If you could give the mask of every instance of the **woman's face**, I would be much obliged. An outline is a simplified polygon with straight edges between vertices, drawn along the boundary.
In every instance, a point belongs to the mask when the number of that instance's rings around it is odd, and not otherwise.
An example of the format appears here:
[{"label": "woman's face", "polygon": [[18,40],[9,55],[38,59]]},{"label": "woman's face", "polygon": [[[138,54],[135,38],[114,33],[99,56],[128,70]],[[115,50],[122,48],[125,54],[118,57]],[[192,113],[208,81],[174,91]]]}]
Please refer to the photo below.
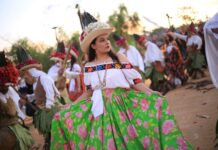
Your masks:
[{"label": "woman's face", "polygon": [[101,35],[96,38],[96,42],[90,46],[92,46],[92,47],[96,52],[96,54],[107,53],[111,50],[111,44],[108,38],[110,36],[107,34],[103,34]]}]

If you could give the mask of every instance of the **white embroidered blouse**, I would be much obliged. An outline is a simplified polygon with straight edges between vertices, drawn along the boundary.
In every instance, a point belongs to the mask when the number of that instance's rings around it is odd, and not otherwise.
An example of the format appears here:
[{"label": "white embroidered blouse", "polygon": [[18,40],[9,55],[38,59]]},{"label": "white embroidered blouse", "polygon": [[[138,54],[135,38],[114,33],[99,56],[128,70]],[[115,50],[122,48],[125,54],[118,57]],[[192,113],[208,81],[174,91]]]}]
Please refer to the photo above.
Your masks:
[{"label": "white embroidered blouse", "polygon": [[[124,63],[120,64],[116,63],[105,63],[107,64],[103,64],[95,65],[85,66],[84,71],[84,82],[87,87],[92,89],[93,90],[93,94],[91,100],[93,101],[92,110],[94,117],[96,117],[102,114],[103,114],[103,104],[102,93],[102,89],[107,88],[118,88],[116,87],[125,88],[130,88],[130,84],[136,84],[140,82],[141,82],[141,76],[133,67],[130,63]],[[105,83],[104,87],[100,86],[104,81]]]}]

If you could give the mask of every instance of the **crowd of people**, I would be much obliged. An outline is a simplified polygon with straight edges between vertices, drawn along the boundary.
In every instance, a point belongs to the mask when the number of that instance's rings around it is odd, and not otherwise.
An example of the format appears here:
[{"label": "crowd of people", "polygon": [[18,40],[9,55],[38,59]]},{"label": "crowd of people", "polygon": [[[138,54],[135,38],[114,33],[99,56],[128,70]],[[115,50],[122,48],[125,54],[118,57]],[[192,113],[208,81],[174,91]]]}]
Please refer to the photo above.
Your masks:
[{"label": "crowd of people", "polygon": [[[179,149],[183,150],[188,149],[194,149],[191,145],[183,136],[170,109],[166,99],[163,95],[178,86],[185,85],[190,78],[195,79],[201,78],[205,76],[204,70],[208,64],[211,74],[213,82],[217,85],[217,79],[214,74],[217,70],[214,70],[215,62],[211,57],[217,56],[217,47],[212,44],[217,44],[218,26],[217,22],[208,21],[205,26],[205,30],[203,30],[203,24],[199,24],[198,31],[192,22],[188,27],[186,31],[177,31],[169,30],[160,37],[164,40],[161,44],[157,44],[153,41],[149,40],[147,36],[143,34],[133,34],[132,37],[135,41],[135,45],[130,45],[125,37],[112,32],[112,28],[107,23],[99,22],[87,12],[84,12],[82,21],[84,28],[80,38],[80,45],[84,55],[84,59],[82,64],[78,62],[79,51],[77,47],[73,44],[65,46],[64,41],[57,41],[57,48],[49,57],[54,63],[50,68],[47,73],[42,71],[42,65],[36,60],[31,57],[23,47],[17,46],[16,51],[18,63],[15,68],[14,63],[6,57],[4,52],[0,52],[0,138],[5,138],[14,133],[15,142],[11,144],[4,143],[0,141],[0,149],[12,149],[19,146],[21,150],[27,150],[34,147],[34,142],[29,131],[23,122],[27,116],[33,117],[33,121],[34,127],[44,136],[44,149],[121,149]],[[113,49],[109,38],[112,37],[116,44],[120,48],[117,52]],[[147,79],[151,80],[150,88],[144,84]],[[214,50],[214,56],[207,51],[205,52],[208,48]]]}]

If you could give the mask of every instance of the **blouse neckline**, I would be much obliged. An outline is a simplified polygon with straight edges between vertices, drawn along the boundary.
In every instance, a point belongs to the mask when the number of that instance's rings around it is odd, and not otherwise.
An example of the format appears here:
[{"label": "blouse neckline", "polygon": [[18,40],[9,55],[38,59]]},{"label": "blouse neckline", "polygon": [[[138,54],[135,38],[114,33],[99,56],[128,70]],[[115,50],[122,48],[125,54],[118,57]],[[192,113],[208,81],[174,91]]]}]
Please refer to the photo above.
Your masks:
[{"label": "blouse neckline", "polygon": [[84,68],[84,72],[90,72],[99,71],[107,69],[131,69],[133,68],[132,64],[131,64],[127,62],[124,63],[124,62],[120,64],[119,63],[111,62],[107,62],[109,63],[104,63],[95,65],[85,66]]}]

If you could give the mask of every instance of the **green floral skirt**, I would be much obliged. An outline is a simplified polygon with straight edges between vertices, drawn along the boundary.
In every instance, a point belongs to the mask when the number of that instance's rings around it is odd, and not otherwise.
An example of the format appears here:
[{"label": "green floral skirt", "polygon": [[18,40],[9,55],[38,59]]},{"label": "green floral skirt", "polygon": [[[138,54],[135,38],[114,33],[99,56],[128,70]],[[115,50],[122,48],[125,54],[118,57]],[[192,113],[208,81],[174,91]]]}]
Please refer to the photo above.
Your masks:
[{"label": "green floral skirt", "polygon": [[160,97],[155,93],[146,93],[120,88],[114,89],[106,89],[103,91],[104,109],[104,113],[95,119],[91,111],[92,103],[91,98],[82,100],[75,104],[65,105],[65,108],[59,112],[55,114],[52,122],[51,137],[51,149],[56,150],[65,149],[63,150],[73,149],[80,150],[84,149],[93,150],[100,150],[102,149],[107,150],[126,149],[131,150],[152,149],[159,150],[157,149],[172,150],[187,150],[192,149],[191,145],[185,140],[177,125],[174,117],[164,97]]}]

